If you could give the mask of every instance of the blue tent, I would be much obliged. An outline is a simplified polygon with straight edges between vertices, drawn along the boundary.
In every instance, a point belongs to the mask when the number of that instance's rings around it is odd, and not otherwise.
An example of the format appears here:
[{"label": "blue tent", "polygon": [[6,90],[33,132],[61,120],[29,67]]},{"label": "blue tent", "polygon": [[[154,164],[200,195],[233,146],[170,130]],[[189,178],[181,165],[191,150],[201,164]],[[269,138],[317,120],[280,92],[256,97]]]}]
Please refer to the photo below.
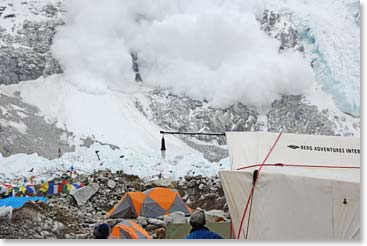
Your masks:
[{"label": "blue tent", "polygon": [[47,201],[45,197],[7,197],[9,198],[0,199],[0,207],[5,206],[10,206],[14,208],[19,208],[23,206],[27,201],[40,201],[45,202]]}]

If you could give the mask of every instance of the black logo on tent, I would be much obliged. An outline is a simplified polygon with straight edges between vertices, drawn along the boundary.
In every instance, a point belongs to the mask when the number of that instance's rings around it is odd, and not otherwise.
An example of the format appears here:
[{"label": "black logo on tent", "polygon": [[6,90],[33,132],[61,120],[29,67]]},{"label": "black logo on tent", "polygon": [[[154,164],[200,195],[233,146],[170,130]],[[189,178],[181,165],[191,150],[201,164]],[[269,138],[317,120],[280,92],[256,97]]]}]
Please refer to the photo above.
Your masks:
[{"label": "black logo on tent", "polygon": [[296,149],[301,148],[299,146],[295,145],[288,145],[288,147],[292,149]]}]

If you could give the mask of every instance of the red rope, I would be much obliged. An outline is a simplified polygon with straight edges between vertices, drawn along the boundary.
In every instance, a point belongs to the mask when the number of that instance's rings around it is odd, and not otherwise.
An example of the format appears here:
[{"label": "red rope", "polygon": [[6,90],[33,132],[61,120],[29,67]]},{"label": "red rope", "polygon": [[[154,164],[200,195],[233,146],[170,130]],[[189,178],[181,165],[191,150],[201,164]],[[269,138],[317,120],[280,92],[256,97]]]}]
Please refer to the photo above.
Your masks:
[{"label": "red rope", "polygon": [[232,220],[230,217],[230,239],[234,238],[232,237],[234,233],[233,230]]},{"label": "red rope", "polygon": [[279,166],[284,167],[282,166],[289,167],[299,167],[318,168],[332,168],[351,169],[360,169],[360,166],[344,166],[326,165],[314,165],[296,164],[287,164],[277,163],[275,164],[258,164],[241,167],[236,169],[237,170],[241,170],[254,167],[261,166],[261,165],[266,166]]},{"label": "red rope", "polygon": [[262,168],[272,152],[279,140],[282,134],[282,132],[280,132],[273,145],[269,151],[265,158],[260,166],[260,167],[258,171],[257,177],[255,180],[251,190],[250,194],[248,198],[244,212],[241,219],[240,226],[238,232],[237,240],[238,239],[240,238],[240,235],[243,224],[244,219],[248,209],[249,203],[253,194],[257,181],[259,178],[260,173]]}]

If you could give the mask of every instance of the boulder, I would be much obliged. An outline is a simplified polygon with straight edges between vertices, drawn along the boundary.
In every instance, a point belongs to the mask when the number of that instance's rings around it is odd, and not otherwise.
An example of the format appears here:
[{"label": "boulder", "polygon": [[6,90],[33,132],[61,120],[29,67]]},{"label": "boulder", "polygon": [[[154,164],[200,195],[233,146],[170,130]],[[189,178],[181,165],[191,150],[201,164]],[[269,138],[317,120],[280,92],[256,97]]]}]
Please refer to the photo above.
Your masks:
[{"label": "boulder", "polygon": [[184,213],[180,211],[177,211],[163,217],[163,219],[164,221],[168,223],[178,224],[181,223],[187,223],[187,220]]},{"label": "boulder", "polygon": [[85,186],[77,190],[71,192],[70,194],[74,199],[79,207],[83,205],[98,191],[99,187],[97,184],[94,183],[87,186]]},{"label": "boulder", "polygon": [[0,208],[0,219],[5,219],[9,221],[11,220],[12,216],[12,209],[13,211],[12,207],[8,206],[10,207],[4,207],[6,206]]},{"label": "boulder", "polygon": [[174,188],[173,183],[172,185],[173,180],[171,179],[165,178],[167,179],[157,179],[149,181],[145,184],[145,188],[147,189],[155,187],[159,187]]},{"label": "boulder", "polygon": [[164,221],[158,219],[152,218],[148,218],[147,221],[148,223],[159,227],[166,227],[167,225],[168,224]]},{"label": "boulder", "polygon": [[112,180],[108,180],[107,185],[110,189],[114,189],[116,186],[116,182]]},{"label": "boulder", "polygon": [[187,183],[187,187],[191,188],[196,186],[196,180],[193,179],[191,180]]},{"label": "boulder", "polygon": [[77,239],[87,239],[89,235],[88,233],[84,233],[82,234],[76,234],[75,237]]},{"label": "boulder", "polygon": [[152,232],[156,235],[156,239],[165,239],[165,233],[166,229],[162,227],[156,229]]},{"label": "boulder", "polygon": [[226,215],[224,211],[220,210],[210,210],[205,213],[206,221],[208,223],[214,223],[224,221],[226,220]]},{"label": "boulder", "polygon": [[146,218],[141,216],[140,216],[138,217],[137,218],[136,223],[140,225],[144,226],[148,225],[148,222]]}]

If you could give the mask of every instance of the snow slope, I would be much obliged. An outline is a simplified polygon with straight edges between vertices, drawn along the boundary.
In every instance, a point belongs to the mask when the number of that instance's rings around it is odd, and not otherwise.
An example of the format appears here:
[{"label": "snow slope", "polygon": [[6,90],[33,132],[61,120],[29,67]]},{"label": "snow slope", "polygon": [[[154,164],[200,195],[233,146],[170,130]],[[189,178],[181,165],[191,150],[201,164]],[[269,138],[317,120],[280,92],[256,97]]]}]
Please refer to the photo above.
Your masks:
[{"label": "snow slope", "polygon": [[[312,62],[318,85],[312,88],[306,95],[310,103],[331,110],[331,116],[341,117],[340,110],[359,116],[360,104],[360,79],[359,3],[351,0],[327,1],[306,0],[302,1],[271,0],[265,1],[234,2],[208,1],[200,3],[191,0],[191,5],[183,7],[177,2],[168,4],[174,11],[167,14],[154,3],[145,11],[149,14],[138,18],[147,25],[142,28],[135,22],[136,31],[154,26],[163,36],[170,49],[166,50],[158,37],[148,50],[143,49],[149,38],[155,38],[155,33],[144,33],[136,36],[141,45],[128,47],[115,53],[116,49],[124,40],[121,36],[124,32],[120,25],[117,30],[112,26],[98,26],[99,32],[90,39],[86,38],[79,43],[83,49],[80,58],[82,63],[73,58],[74,53],[59,54],[69,49],[60,49],[58,55],[65,56],[72,66],[68,70],[73,76],[56,75],[9,86],[0,85],[0,92],[10,95],[18,91],[25,102],[37,106],[48,120],[75,134],[74,144],[78,146],[82,143],[81,139],[92,137],[99,141],[118,146],[120,150],[113,150],[107,145],[95,144],[88,148],[79,146],[74,153],[65,153],[60,159],[48,160],[35,154],[31,155],[19,154],[5,158],[0,156],[0,177],[14,178],[31,175],[30,169],[34,168],[33,172],[45,179],[61,173],[73,166],[80,172],[89,172],[101,168],[109,168],[147,177],[161,173],[176,178],[189,173],[194,174],[215,175],[221,169],[229,169],[228,157],[219,163],[212,163],[206,160],[203,155],[174,136],[166,136],[167,156],[165,162],[160,155],[160,128],[145,117],[135,106],[135,101],[139,100],[144,106],[144,89],[133,81],[133,73],[128,48],[139,48],[142,55],[142,70],[154,67],[155,56],[164,60],[162,67],[172,62],[169,73],[162,77],[170,82],[163,83],[164,87],[177,87],[176,91],[204,98],[209,88],[215,89],[210,76],[205,76],[205,70],[209,74],[223,74],[217,68],[222,64],[231,64],[225,67],[229,71],[210,98],[242,96],[270,99],[262,93],[257,95],[259,83],[250,83],[238,90],[243,84],[241,78],[244,74],[236,72],[237,64],[246,64],[246,68],[252,68],[256,81],[260,81],[265,92],[269,87],[265,82],[275,74],[280,76],[273,85],[279,95],[291,87],[297,92],[299,74],[288,76],[278,72],[278,63],[287,58],[278,54],[278,42],[269,38],[260,28],[254,17],[260,15],[264,9],[270,9],[291,17],[290,21],[296,26],[305,49],[304,58],[296,57],[303,67]],[[58,0],[35,0],[31,1],[15,0],[0,0],[0,4],[7,5],[2,13],[0,26],[10,35],[16,34],[25,20],[42,21],[49,19],[62,18],[64,12],[58,12],[50,17],[44,9],[48,3],[60,5]],[[270,54],[276,57],[269,66],[272,73],[258,74],[261,62],[271,60]],[[233,48],[226,35],[230,35],[252,41],[245,48],[240,41]],[[235,14],[222,25],[213,25],[213,20],[217,20],[220,13]],[[89,74],[96,74],[97,81],[108,86],[78,86],[80,81],[92,85]],[[261,43],[266,44],[268,52],[263,52],[259,63],[253,63],[258,57],[259,52],[253,52],[252,47],[262,51]],[[214,41],[218,36],[218,30],[225,48],[217,47],[215,42],[205,39],[208,34]],[[198,11],[195,7],[212,6],[216,6],[216,11],[206,13],[202,20],[203,8]],[[354,125],[358,121],[345,116],[350,129],[360,129]],[[158,86],[162,85],[161,77],[153,76],[151,83]],[[247,32],[241,32],[235,20],[242,20]],[[216,66],[211,66],[212,55],[224,58],[217,62]],[[73,32],[69,33],[67,27],[63,32],[73,44]],[[109,45],[108,39],[112,37],[114,45],[105,50],[99,48]],[[180,30],[185,23],[190,23],[191,31]],[[206,49],[198,51],[197,46],[200,42]],[[228,78],[234,81],[230,87],[225,83]],[[116,24],[112,15],[107,23]],[[86,15],[93,17],[93,23],[100,21],[94,15]],[[101,161],[97,158],[95,150],[100,151]],[[3,18],[14,13],[17,18]],[[280,88],[276,82],[287,82]],[[174,45],[179,41],[184,50]],[[157,46],[162,54],[154,54]],[[239,56],[235,55],[239,49],[244,50]],[[69,81],[71,77],[81,79],[78,81]],[[80,24],[90,24],[86,18]],[[139,14],[140,8],[136,6],[135,13]],[[95,27],[88,25],[92,34]],[[89,1],[82,2],[93,8]],[[120,6],[120,1],[110,1]],[[111,75],[111,65],[116,71]],[[250,19],[243,19],[243,12]],[[96,6],[104,7],[104,2]],[[97,13],[98,9],[88,9]],[[196,81],[191,76],[199,76]],[[180,85],[177,77],[182,78]],[[189,73],[189,79],[183,79]],[[80,47],[74,47],[77,52]],[[117,59],[111,59],[116,54]],[[92,39],[97,43],[90,43]],[[107,10],[114,9],[109,6]],[[201,80],[207,80],[204,84]]]},{"label": "snow slope", "polygon": [[[187,146],[184,142],[173,136],[165,136],[167,150],[166,159],[162,161],[160,148],[161,140],[160,128],[145,118],[134,105],[135,96],[142,98],[139,86],[128,94],[122,92],[110,91],[102,95],[94,95],[80,90],[75,86],[64,81],[63,75],[55,75],[48,77],[9,86],[0,86],[1,92],[11,95],[18,90],[24,101],[40,108],[41,112],[49,121],[54,122],[61,128],[65,128],[74,133],[76,137],[73,144],[81,144],[80,138],[93,137],[99,141],[118,146],[121,150],[112,150],[109,145],[104,146],[97,144],[93,145],[88,149],[84,147],[77,147],[77,152],[67,153],[60,159],[49,161],[35,155],[27,156],[19,154],[20,160],[11,165],[9,164],[15,157],[4,158],[0,160],[3,171],[11,176],[28,174],[27,170],[34,166],[28,164],[22,169],[22,162],[27,163],[44,163],[38,167],[46,166],[52,174],[56,172],[55,167],[59,167],[63,163],[68,169],[72,165],[82,172],[89,172],[101,168],[110,168],[114,170],[121,170],[144,177],[161,173],[174,177],[184,176],[192,170],[198,174],[215,175],[219,169],[229,168],[228,158],[220,163],[212,163],[205,159],[201,153]],[[95,149],[100,151],[101,161],[96,157]],[[120,158],[123,154],[125,158]]]}]

